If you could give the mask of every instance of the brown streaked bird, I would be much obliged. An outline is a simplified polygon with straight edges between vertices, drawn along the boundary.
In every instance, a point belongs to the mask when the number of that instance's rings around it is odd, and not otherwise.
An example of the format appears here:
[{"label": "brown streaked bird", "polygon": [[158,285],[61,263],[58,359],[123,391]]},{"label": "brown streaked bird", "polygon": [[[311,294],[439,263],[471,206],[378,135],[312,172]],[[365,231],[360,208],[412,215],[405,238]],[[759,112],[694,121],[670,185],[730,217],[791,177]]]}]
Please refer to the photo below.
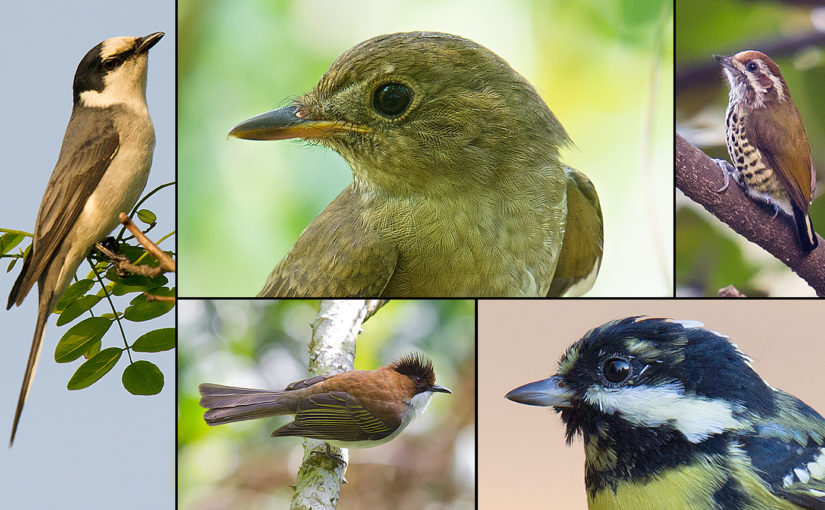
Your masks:
[{"label": "brown streaked bird", "polygon": [[209,426],[279,415],[295,414],[294,420],[274,431],[271,436],[298,436],[323,440],[333,446],[343,448],[363,448],[381,445],[395,438],[419,414],[424,412],[434,392],[452,393],[449,389],[435,384],[435,376],[431,362],[415,354],[403,356],[389,365],[373,370],[356,370],[314,377],[289,384],[284,390],[276,391],[231,387],[205,383],[198,386],[201,394],[200,406],[208,409],[203,417]]},{"label": "brown streaked bird", "polygon": [[[807,252],[818,246],[817,236],[808,212],[815,188],[816,176],[807,135],[786,83],[776,63],[761,51],[746,50],[731,56],[713,56],[722,66],[731,87],[726,115],[726,143],[734,168],[733,176],[750,197],[767,203],[793,217],[802,248]],[[727,186],[727,175],[723,189]]]},{"label": "brown streaked bird", "polygon": [[592,286],[601,264],[603,241],[602,215],[596,190],[586,176],[560,163],[558,150],[570,141],[565,130],[532,86],[495,53],[467,39],[443,33],[412,32],[384,35],[365,41],[338,57],[314,89],[289,105],[242,122],[232,129],[229,136],[256,140],[303,139],[328,146],[342,155],[352,168],[354,181],[307,227],[291,250],[270,274],[260,296],[550,296],[582,294]]}]

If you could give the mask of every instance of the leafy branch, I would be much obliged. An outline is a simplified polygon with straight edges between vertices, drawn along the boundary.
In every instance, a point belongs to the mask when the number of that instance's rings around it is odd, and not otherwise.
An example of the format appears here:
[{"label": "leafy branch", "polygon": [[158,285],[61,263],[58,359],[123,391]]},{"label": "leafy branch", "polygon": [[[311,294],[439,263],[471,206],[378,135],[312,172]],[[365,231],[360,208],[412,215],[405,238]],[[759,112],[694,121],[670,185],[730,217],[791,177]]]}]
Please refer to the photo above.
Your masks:
[{"label": "leafy branch", "polygon": [[[174,230],[164,236],[155,244],[144,235],[157,225],[157,217],[151,210],[138,208],[150,197],[162,189],[172,186],[172,182],[161,185],[149,192],[137,203],[130,216],[135,216],[148,226],[142,232],[125,213],[121,213],[121,222],[124,226],[117,237],[125,241],[117,246],[117,253],[111,248],[98,243],[102,256],[93,252],[87,258],[92,270],[85,278],[77,280],[65,290],[54,310],[58,315],[57,326],[74,323],[62,336],[55,349],[55,361],[62,363],[73,362],[82,356],[87,360],[80,365],[70,379],[67,386],[71,390],[86,388],[109,372],[126,351],[129,363],[122,375],[122,383],[129,393],[140,395],[158,394],[164,386],[164,377],[159,368],[149,361],[132,359],[132,352],[152,353],[169,350],[175,347],[175,328],[162,328],[147,332],[130,344],[122,321],[143,322],[160,317],[173,309],[175,292],[164,272],[175,271],[174,252],[163,252],[157,245],[174,235]],[[31,251],[31,245],[14,253],[9,253],[27,237],[32,238],[32,234],[20,230],[0,229],[0,258],[10,258],[8,272]],[[124,347],[102,348],[102,339],[115,322],[118,326]],[[123,311],[118,310],[113,297],[137,294]],[[92,308],[105,298],[110,312],[96,316]],[[123,238],[128,228],[134,236]],[[128,244],[136,238],[141,244]],[[83,314],[89,314],[87,318],[77,321]]]}]

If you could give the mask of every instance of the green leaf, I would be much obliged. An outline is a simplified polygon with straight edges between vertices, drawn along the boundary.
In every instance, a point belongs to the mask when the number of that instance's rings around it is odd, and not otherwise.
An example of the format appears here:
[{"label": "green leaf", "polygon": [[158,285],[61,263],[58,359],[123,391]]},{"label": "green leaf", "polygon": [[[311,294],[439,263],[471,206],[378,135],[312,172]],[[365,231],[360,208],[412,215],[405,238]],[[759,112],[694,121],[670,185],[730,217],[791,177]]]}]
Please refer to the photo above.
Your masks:
[{"label": "green leaf", "polygon": [[[142,294],[131,300],[131,306],[127,307],[124,313],[124,317],[128,320],[136,322],[140,322],[156,318],[170,311],[174,306],[176,302],[158,301],[148,301],[146,295]],[[150,293],[160,296],[174,296],[174,290],[166,288],[158,288],[150,291]]]},{"label": "green leaf", "polygon": [[102,343],[101,338],[91,342],[86,350],[83,355],[86,359],[90,359],[98,353],[99,353],[101,349]]},{"label": "green leaf", "polygon": [[162,390],[164,383],[164,378],[162,373],[158,367],[152,363],[144,360],[140,360],[135,362],[126,368],[123,373],[122,380],[124,387],[131,393],[135,395],[153,395],[157,394]]},{"label": "green leaf", "polygon": [[22,234],[18,233],[4,233],[0,238],[0,255],[5,254],[19,244],[26,237]]},{"label": "green leaf", "polygon": [[101,351],[85,362],[79,367],[71,378],[67,385],[68,390],[76,390],[86,388],[98,380],[113,368],[121,356],[123,351],[119,348],[113,347]]},{"label": "green leaf", "polygon": [[137,352],[159,352],[169,350],[175,348],[175,328],[162,328],[148,332],[137,339],[133,344],[132,349]]},{"label": "green leaf", "polygon": [[62,296],[55,307],[56,310],[63,310],[71,303],[85,294],[91,289],[95,282],[91,279],[82,279],[69,286]]},{"label": "green leaf", "polygon": [[87,295],[76,300],[67,306],[60,314],[60,316],[57,321],[57,325],[60,326],[68,323],[90,309],[101,300],[101,296]]},{"label": "green leaf", "polygon": [[10,272],[14,267],[19,259],[18,257],[14,257],[12,258],[11,258],[10,262],[7,268],[7,272]]},{"label": "green leaf", "polygon": [[151,211],[147,209],[142,209],[137,212],[138,218],[143,222],[150,225],[156,223],[157,219],[155,214]]},{"label": "green leaf", "polygon": [[73,361],[77,359],[88,352],[92,344],[99,341],[108,330],[113,322],[109,319],[100,317],[92,317],[86,319],[71,327],[63,336],[58,343],[55,350],[55,362],[62,363]]}]

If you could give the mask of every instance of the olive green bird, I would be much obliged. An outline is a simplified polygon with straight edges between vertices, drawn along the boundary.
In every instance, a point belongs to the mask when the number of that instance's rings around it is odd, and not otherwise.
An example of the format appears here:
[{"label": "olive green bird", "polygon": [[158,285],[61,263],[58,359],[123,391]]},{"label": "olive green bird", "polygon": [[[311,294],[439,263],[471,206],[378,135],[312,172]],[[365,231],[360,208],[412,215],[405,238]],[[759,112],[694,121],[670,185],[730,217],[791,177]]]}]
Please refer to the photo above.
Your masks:
[{"label": "olive green bird", "polygon": [[581,294],[591,287],[600,267],[603,244],[602,214],[596,190],[587,177],[559,162],[559,148],[570,142],[567,133],[532,86],[497,55],[472,41],[449,34],[418,32],[383,35],[367,40],[338,57],[314,89],[287,106],[244,121],[232,129],[229,136],[255,140],[299,138],[333,148],[351,165],[354,180],[306,229],[269,276],[260,296],[556,296]]}]

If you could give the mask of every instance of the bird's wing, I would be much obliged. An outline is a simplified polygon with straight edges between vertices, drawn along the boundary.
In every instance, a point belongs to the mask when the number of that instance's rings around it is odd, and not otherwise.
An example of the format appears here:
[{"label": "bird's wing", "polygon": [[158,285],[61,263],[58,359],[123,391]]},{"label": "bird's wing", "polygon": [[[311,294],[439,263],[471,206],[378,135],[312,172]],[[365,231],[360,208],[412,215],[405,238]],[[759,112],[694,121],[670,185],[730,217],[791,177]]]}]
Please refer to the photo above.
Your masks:
[{"label": "bird's wing", "polygon": [[15,303],[19,305],[48,266],[67,234],[74,225],[91,195],[117,152],[119,139],[113,124],[105,112],[95,107],[73,111],[63,142],[57,164],[51,176],[40,206],[35,229],[35,236],[29,257],[10,294],[8,307]]},{"label": "bird's wing", "polygon": [[359,217],[358,199],[350,186],[343,191],[304,231],[291,250],[272,271],[258,296],[265,297],[375,297],[380,296],[394,273],[398,259],[398,252],[395,245],[365,228]]},{"label": "bird's wing", "polygon": [[753,434],[742,436],[741,442],[756,472],[769,487],[774,494],[803,508],[814,510],[825,510],[825,420],[817,412],[795,397],[777,390],[776,397],[778,412],[775,418],[760,421]]},{"label": "bird's wing", "polygon": [[389,435],[398,427],[398,423],[388,423],[365,410],[361,405],[346,392],[330,392],[313,395],[298,405],[298,411],[295,416],[295,420],[273,432],[272,436],[299,436],[325,440],[354,441],[379,440]]},{"label": "bird's wing", "polygon": [[583,174],[573,169],[565,167],[567,178],[567,199],[568,207],[567,224],[562,247],[555,273],[548,294],[549,298],[568,294],[572,295],[581,295],[592,287],[600,266],[603,250],[603,219],[598,195],[591,181]]},{"label": "bird's wing", "polygon": [[[782,106],[793,110],[783,117],[790,120],[791,124],[777,123],[767,108],[758,109],[751,113],[752,118],[746,129],[746,135],[761,151],[785,187],[792,203],[803,211],[807,211],[808,201],[812,194],[812,175],[814,171],[807,137],[794,104],[788,103]],[[800,132],[804,136],[797,136]]]}]

